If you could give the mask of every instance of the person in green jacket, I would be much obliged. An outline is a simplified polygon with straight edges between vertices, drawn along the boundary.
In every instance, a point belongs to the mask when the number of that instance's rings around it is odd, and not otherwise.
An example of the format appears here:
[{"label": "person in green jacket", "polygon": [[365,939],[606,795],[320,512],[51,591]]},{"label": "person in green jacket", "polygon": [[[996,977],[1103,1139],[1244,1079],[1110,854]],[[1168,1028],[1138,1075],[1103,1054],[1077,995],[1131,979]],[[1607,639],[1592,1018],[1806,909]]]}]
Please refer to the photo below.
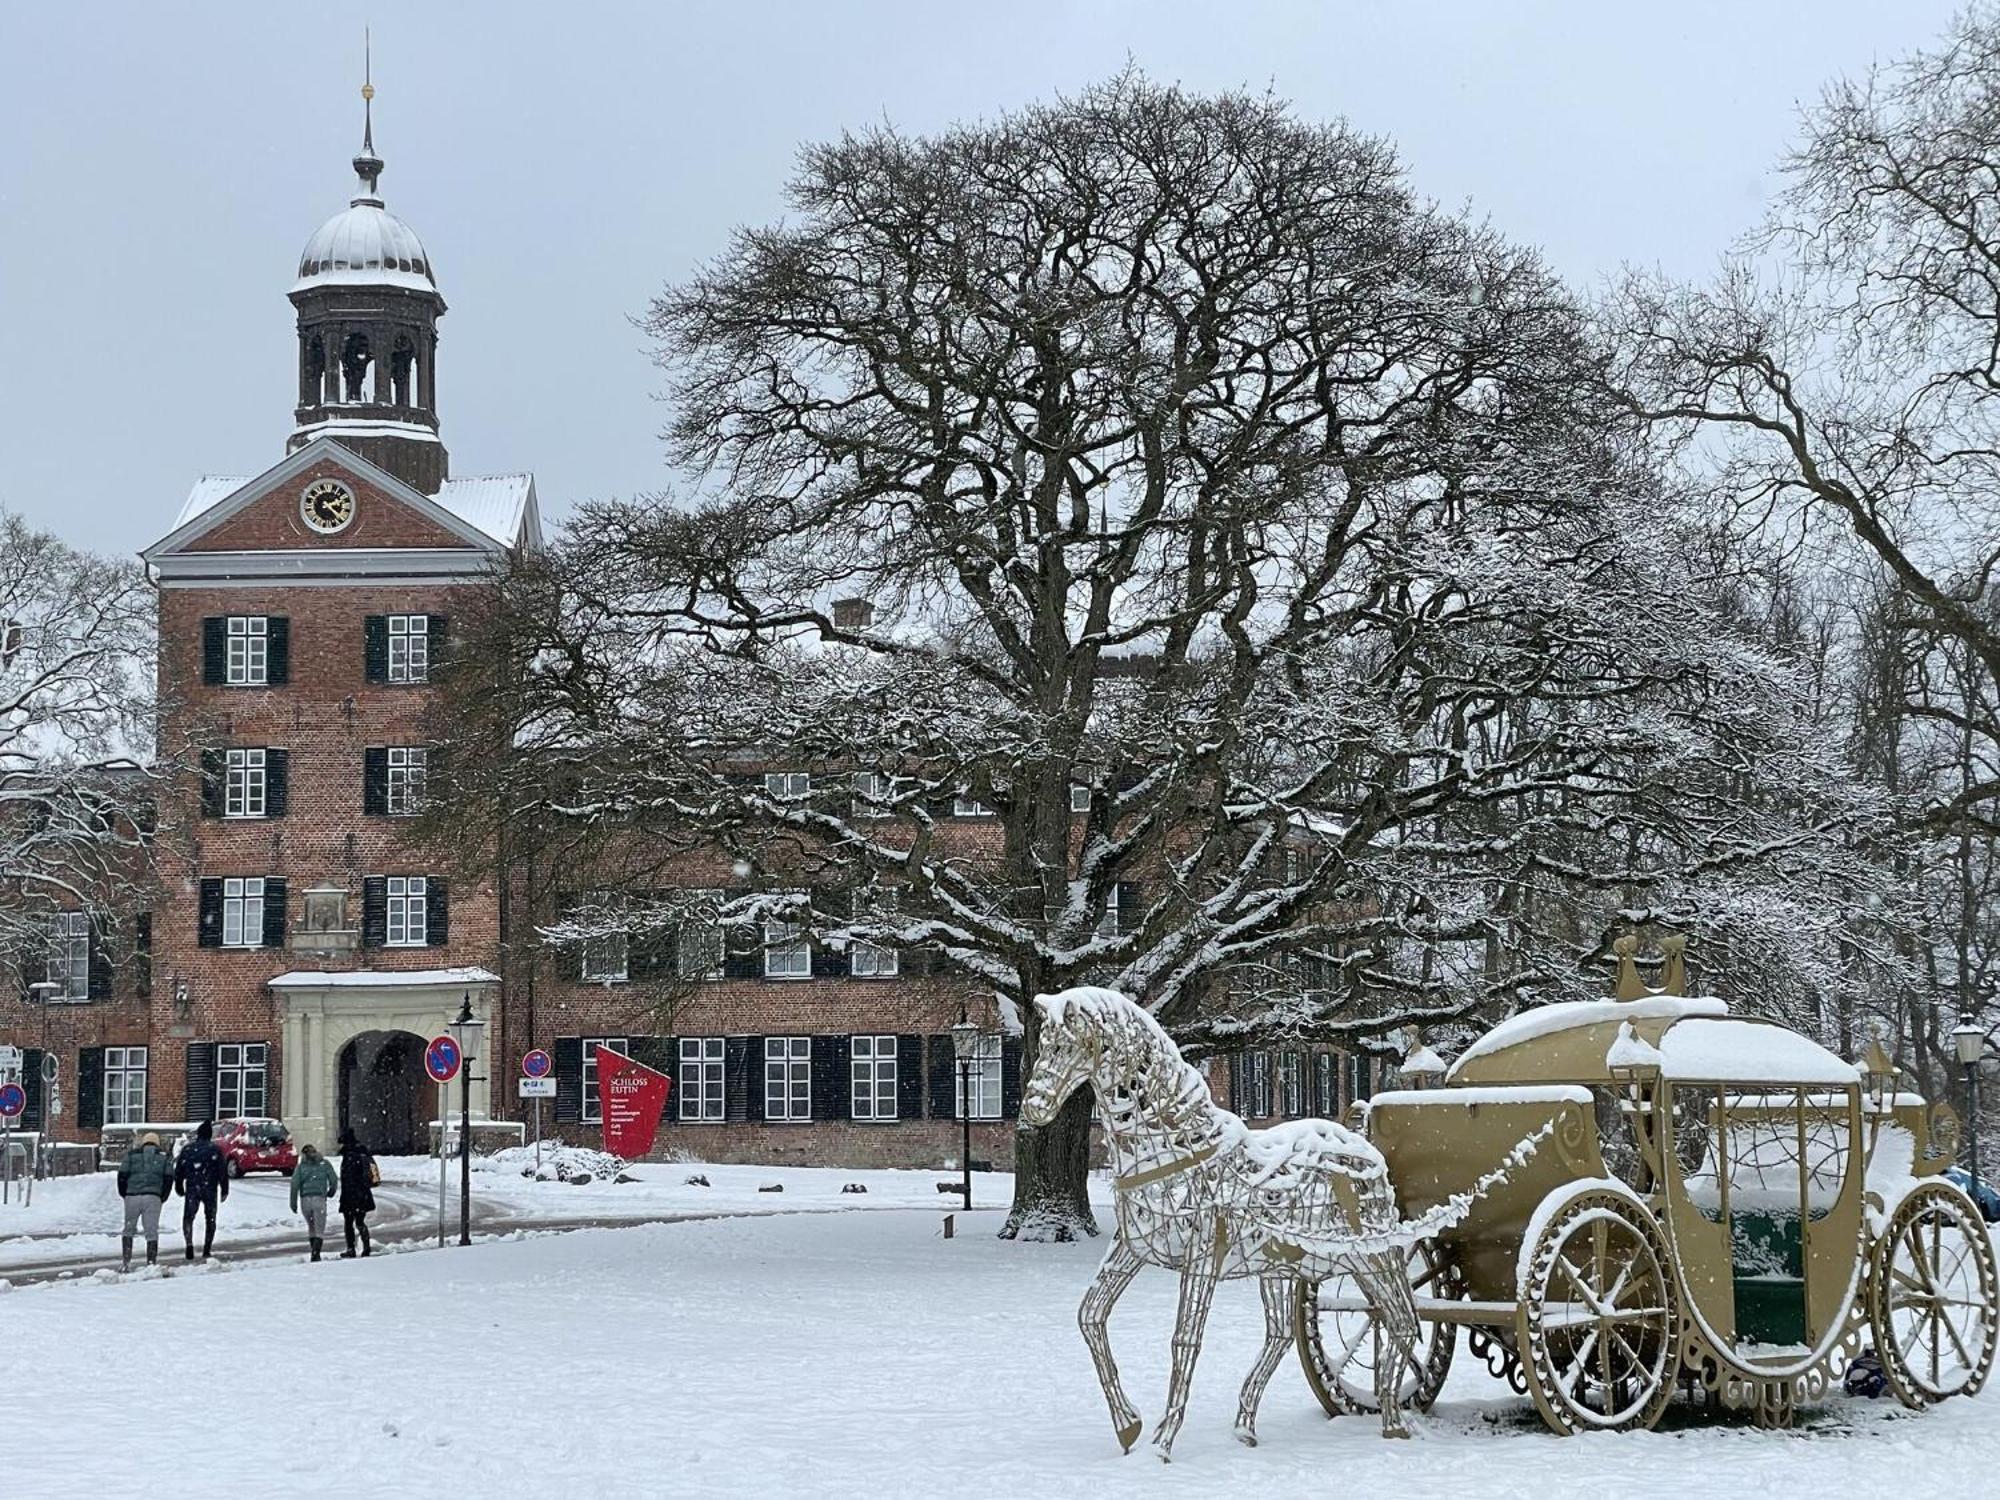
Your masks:
[{"label": "person in green jacket", "polygon": [[338,1189],[338,1175],[332,1166],[312,1144],[305,1144],[291,1178],[291,1206],[294,1211],[302,1211],[307,1224],[311,1261],[320,1262],[327,1215],[327,1198]]},{"label": "person in green jacket", "polygon": [[147,1131],[125,1157],[117,1172],[117,1189],[124,1203],[124,1224],[122,1236],[122,1269],[129,1272],[136,1229],[144,1228],[147,1265],[157,1264],[160,1209],[170,1192],[173,1179],[173,1160],[161,1149],[158,1135]]}]

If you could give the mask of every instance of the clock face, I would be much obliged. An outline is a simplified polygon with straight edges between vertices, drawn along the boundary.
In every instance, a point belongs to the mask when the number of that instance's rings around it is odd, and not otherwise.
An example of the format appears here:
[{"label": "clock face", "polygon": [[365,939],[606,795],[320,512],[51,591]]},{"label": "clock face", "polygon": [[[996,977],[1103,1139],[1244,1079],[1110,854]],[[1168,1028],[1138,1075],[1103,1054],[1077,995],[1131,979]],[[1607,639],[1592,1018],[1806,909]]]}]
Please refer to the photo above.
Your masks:
[{"label": "clock face", "polygon": [[331,534],[341,530],[351,522],[355,511],[355,498],[351,489],[337,479],[326,478],[314,481],[302,492],[300,506],[302,519],[314,530],[324,534]]}]

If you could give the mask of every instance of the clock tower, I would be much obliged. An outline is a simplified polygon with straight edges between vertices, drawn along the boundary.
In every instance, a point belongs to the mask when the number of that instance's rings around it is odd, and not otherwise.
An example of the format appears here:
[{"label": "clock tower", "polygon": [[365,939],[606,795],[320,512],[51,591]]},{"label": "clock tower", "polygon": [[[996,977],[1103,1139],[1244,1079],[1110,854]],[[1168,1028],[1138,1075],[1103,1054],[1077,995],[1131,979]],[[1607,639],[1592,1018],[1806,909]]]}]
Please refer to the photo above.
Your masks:
[{"label": "clock tower", "polygon": [[363,149],[352,161],[358,188],[348,207],[322,224],[305,246],[289,297],[297,312],[298,396],[288,451],[296,451],[319,437],[332,437],[422,493],[435,496],[448,476],[448,456],[440,439],[436,409],[437,321],[446,312],[426,251],[412,228],[386,209],[378,187],[384,164],[372,142],[372,85],[366,85]]}]

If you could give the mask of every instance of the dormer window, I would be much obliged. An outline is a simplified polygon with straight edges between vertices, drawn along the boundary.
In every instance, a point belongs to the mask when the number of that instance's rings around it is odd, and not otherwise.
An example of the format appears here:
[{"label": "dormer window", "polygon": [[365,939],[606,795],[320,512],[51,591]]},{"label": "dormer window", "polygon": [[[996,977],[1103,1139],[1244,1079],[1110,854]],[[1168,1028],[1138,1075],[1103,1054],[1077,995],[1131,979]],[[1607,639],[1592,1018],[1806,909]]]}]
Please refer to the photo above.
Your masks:
[{"label": "dormer window", "polygon": [[833,622],[836,628],[843,631],[865,631],[874,624],[874,605],[868,600],[857,596],[834,601],[832,608]]}]

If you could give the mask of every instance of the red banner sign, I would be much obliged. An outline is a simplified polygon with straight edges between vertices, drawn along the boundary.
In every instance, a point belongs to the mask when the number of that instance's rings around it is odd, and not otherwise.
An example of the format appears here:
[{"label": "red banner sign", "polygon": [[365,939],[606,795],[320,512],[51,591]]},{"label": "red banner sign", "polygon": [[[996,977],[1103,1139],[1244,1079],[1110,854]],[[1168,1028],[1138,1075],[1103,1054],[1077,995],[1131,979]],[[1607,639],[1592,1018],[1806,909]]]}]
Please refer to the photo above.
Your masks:
[{"label": "red banner sign", "polygon": [[627,1161],[642,1158],[651,1150],[672,1083],[668,1077],[622,1055],[599,1046],[597,1055],[604,1149]]}]

